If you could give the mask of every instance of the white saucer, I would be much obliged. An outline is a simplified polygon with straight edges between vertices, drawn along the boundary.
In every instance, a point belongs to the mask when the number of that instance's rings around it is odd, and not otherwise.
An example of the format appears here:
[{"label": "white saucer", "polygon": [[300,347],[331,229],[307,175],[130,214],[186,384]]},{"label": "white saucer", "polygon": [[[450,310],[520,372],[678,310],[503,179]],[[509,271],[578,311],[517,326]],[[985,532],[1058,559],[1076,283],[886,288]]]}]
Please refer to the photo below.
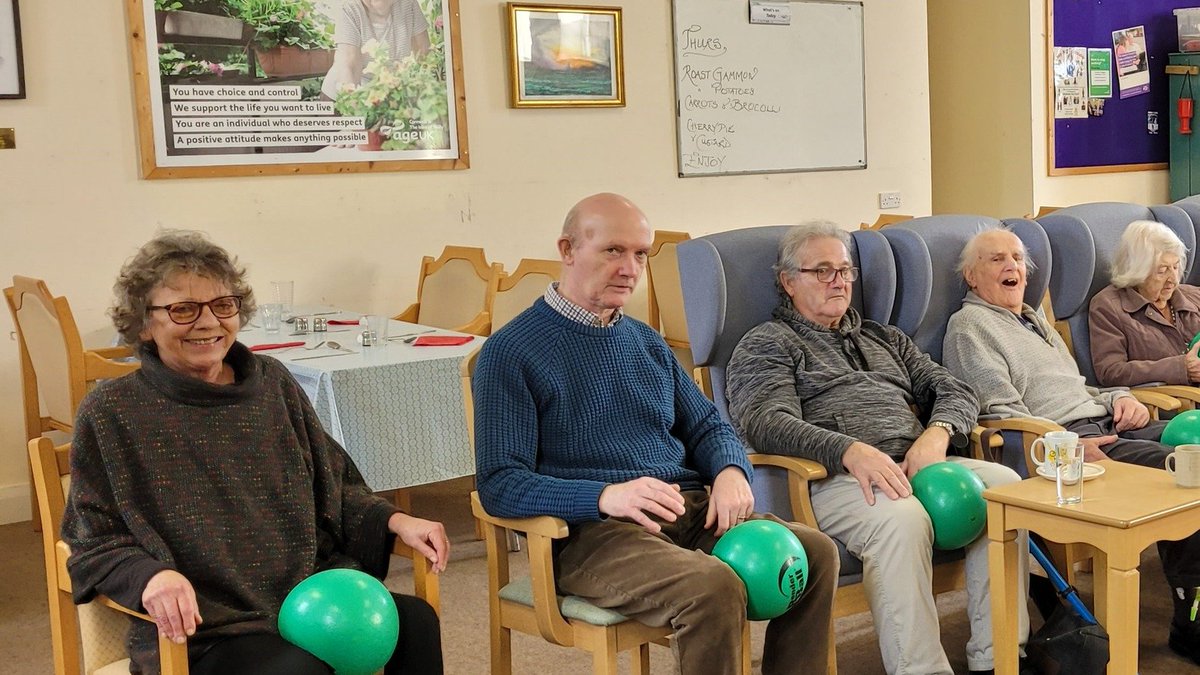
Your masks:
[{"label": "white saucer", "polygon": [[[1104,467],[1090,463],[1085,463],[1083,469],[1084,481],[1093,479],[1105,473]],[[1037,474],[1043,478],[1054,481],[1055,477],[1053,470],[1046,465],[1040,465],[1037,469]]]}]

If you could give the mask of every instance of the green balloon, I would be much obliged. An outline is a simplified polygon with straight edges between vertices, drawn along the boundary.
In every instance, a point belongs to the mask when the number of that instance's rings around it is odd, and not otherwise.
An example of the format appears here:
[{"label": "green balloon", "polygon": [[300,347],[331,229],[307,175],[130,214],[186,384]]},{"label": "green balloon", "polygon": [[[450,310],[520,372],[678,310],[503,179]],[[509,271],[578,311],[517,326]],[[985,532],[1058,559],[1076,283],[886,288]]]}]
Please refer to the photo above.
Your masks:
[{"label": "green balloon", "polygon": [[1197,333],[1189,342],[1187,346],[1187,350],[1185,351],[1190,351],[1197,341],[1200,340],[1200,333]]},{"label": "green balloon", "polygon": [[278,623],[281,636],[325,662],[339,675],[371,675],[383,667],[393,654],[399,633],[399,619],[394,599],[381,582],[365,573],[349,569],[332,569],[315,574],[297,584],[288,595],[281,606]]},{"label": "green balloon", "polygon": [[1200,410],[1188,410],[1178,414],[1169,421],[1162,434],[1160,439],[1163,444],[1174,446],[1185,444],[1195,444],[1200,443]]},{"label": "green balloon", "polygon": [[756,519],[744,522],[728,530],[714,546],[712,554],[730,566],[747,587],[747,617],[752,620],[768,620],[782,615],[798,601],[806,586],[809,571],[807,554],[795,534],[782,524],[769,520]]},{"label": "green balloon", "polygon": [[975,540],[986,526],[986,506],[982,493],[985,487],[982,481],[976,474],[960,464],[951,462],[939,462],[925,467],[914,476],[911,482],[913,493],[925,508],[932,522],[934,533],[934,548],[948,550],[960,548]]}]

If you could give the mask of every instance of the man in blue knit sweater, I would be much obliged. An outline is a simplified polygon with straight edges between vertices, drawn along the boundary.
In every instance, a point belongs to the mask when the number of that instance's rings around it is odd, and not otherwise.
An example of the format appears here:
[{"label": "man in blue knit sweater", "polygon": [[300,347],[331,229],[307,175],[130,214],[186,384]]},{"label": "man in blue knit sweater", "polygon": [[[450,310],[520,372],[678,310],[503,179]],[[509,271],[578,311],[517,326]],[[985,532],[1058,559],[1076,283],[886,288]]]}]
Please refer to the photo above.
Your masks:
[{"label": "man in blue knit sweater", "polygon": [[[617,194],[595,194],[570,210],[557,243],[562,262],[561,281],[484,344],[474,378],[478,492],[486,510],[502,517],[556,516],[567,521],[572,533],[554,549],[559,589],[653,626],[672,625],[681,672],[689,674],[738,673],[746,604],[746,589],[729,567],[709,554],[718,537],[743,519],[769,517],[755,514],[748,480],[752,472],[743,446],[678,363],[661,337],[646,325],[621,313],[645,268],[653,237],[645,216],[635,205]],[[813,529],[786,522],[804,545],[811,565],[808,585],[800,602],[768,625],[762,665],[764,673],[824,673],[832,656],[832,600],[840,567],[836,548],[828,537]]]}]

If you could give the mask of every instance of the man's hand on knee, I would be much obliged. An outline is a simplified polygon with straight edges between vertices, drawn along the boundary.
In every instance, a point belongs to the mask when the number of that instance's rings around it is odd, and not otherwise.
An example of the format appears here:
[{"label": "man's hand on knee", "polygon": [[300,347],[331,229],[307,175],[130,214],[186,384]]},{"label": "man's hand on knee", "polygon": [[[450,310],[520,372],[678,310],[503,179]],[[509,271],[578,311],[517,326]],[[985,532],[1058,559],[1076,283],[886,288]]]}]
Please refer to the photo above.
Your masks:
[{"label": "man's hand on knee", "polygon": [[859,483],[866,501],[870,505],[874,505],[875,499],[873,488],[877,487],[892,500],[910,496],[912,492],[911,487],[903,469],[890,457],[872,446],[855,440],[843,454],[843,466]]},{"label": "man's hand on knee", "polygon": [[625,519],[641,524],[648,532],[659,533],[662,527],[649,516],[654,516],[665,522],[673,522],[684,513],[684,500],[678,485],[672,484],[650,477],[643,477],[627,482],[607,485],[600,494],[598,506],[600,512],[608,516]]}]

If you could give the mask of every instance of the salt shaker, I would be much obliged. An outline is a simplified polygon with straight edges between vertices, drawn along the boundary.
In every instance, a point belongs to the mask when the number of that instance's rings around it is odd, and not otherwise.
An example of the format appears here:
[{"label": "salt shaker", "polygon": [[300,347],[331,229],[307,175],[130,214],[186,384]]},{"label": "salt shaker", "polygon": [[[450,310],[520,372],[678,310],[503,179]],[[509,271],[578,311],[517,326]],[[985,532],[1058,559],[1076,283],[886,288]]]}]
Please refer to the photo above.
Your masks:
[{"label": "salt shaker", "polygon": [[293,328],[295,333],[309,333],[309,321],[307,317],[301,317],[299,316],[294,318]]},{"label": "salt shaker", "polygon": [[312,332],[327,332],[327,320],[323,317],[312,317]]}]

